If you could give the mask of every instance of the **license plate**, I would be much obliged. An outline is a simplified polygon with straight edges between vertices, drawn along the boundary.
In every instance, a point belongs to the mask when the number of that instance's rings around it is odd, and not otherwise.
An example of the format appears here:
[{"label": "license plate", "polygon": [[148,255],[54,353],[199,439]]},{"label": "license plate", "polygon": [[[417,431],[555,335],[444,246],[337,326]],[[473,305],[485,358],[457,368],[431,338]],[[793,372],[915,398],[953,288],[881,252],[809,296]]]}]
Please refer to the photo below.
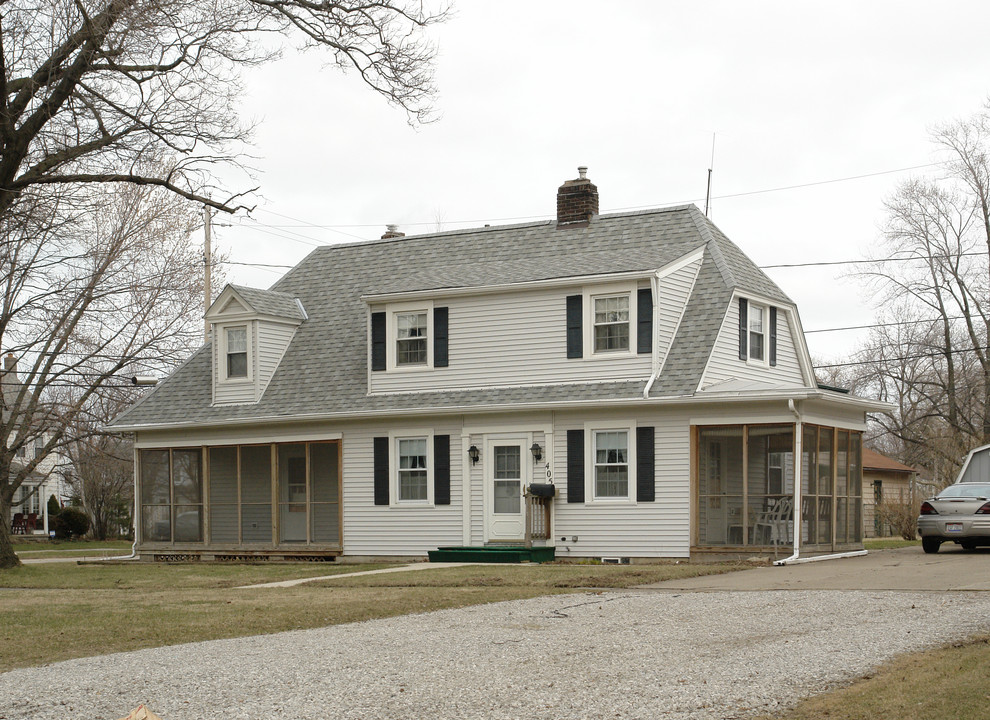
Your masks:
[{"label": "license plate", "polygon": [[963,528],[962,523],[946,523],[945,528],[945,532],[962,532]]}]

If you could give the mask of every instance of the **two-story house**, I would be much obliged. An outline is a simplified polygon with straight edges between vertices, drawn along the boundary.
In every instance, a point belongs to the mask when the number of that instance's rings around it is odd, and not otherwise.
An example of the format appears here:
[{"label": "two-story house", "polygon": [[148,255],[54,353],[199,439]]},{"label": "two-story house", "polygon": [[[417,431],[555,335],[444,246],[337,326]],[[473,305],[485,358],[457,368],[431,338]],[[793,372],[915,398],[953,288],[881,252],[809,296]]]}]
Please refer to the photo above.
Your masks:
[{"label": "two-story house", "polygon": [[[534,533],[560,557],[633,558],[686,557],[693,553],[790,549],[796,533],[805,553],[862,547],[862,434],[867,413],[887,406],[817,387],[795,304],[693,205],[600,216],[597,189],[580,169],[580,177],[559,187],[555,220],[406,237],[391,230],[379,240],[318,248],[267,291],[228,285],[208,311],[213,338],[158,387],[114,422],[113,430],[135,432],[140,556],[423,556],[438,547],[521,543],[527,536],[527,507],[545,509],[549,524]],[[554,495],[532,506],[527,495]]]},{"label": "two-story house", "polygon": [[[53,495],[61,506],[68,500],[69,492],[63,474],[66,460],[61,453],[44,451],[50,436],[43,428],[32,428],[16,421],[7,443],[13,454],[11,462],[11,476],[26,469],[36,460],[37,463],[13,494],[9,517],[4,519],[13,535],[48,535],[50,519],[47,510],[47,501]],[[0,373],[0,387],[3,403],[1,411],[6,422],[12,416],[12,408],[24,406],[24,394],[32,391],[26,387],[18,374],[16,357],[9,353],[3,358],[3,369]]]}]

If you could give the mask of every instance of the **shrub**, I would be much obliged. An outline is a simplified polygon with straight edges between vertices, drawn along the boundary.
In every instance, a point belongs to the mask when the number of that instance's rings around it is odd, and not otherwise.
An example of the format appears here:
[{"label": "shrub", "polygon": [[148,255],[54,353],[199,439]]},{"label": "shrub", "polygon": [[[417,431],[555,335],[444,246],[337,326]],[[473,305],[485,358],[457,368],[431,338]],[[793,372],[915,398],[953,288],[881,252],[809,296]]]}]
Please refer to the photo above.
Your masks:
[{"label": "shrub", "polygon": [[917,519],[919,512],[919,505],[912,502],[899,502],[886,500],[876,506],[876,512],[882,523],[891,527],[892,531],[906,540],[917,540]]},{"label": "shrub", "polygon": [[62,509],[60,504],[54,494],[52,494],[47,501],[47,512],[49,517],[49,521],[58,516]]},{"label": "shrub", "polygon": [[58,539],[62,539],[79,538],[83,536],[89,531],[90,523],[89,517],[79,508],[68,507],[61,510],[51,523]]}]

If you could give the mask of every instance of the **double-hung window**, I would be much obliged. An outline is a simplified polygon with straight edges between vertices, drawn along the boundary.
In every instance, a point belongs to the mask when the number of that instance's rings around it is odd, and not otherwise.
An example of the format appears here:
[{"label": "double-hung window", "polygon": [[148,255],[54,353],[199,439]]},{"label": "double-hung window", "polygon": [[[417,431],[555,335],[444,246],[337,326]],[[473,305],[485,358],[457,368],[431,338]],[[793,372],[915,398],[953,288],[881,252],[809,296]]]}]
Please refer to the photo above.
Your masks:
[{"label": "double-hung window", "polygon": [[763,362],[765,358],[765,342],[764,325],[765,309],[761,306],[750,303],[748,310],[748,334],[749,358],[754,361]]},{"label": "double-hung window", "polygon": [[247,347],[247,326],[227,327],[225,331],[226,351],[226,375],[227,379],[248,378]]},{"label": "double-hung window", "polygon": [[629,453],[629,430],[610,430],[592,430],[593,444],[593,469],[594,497],[609,499],[619,498],[624,499],[629,497],[629,480],[630,476]]},{"label": "double-hung window", "polygon": [[424,365],[428,364],[428,312],[424,310],[413,312],[400,312],[395,314],[396,339],[395,362],[396,366]]},{"label": "double-hung window", "polygon": [[396,497],[399,502],[426,502],[430,500],[429,493],[428,470],[428,437],[418,437],[416,438],[400,438],[396,439],[397,470],[397,478]]},{"label": "double-hung window", "polygon": [[630,297],[627,292],[619,295],[601,296],[594,297],[594,314],[593,321],[594,353],[617,352],[628,352],[630,347]]}]

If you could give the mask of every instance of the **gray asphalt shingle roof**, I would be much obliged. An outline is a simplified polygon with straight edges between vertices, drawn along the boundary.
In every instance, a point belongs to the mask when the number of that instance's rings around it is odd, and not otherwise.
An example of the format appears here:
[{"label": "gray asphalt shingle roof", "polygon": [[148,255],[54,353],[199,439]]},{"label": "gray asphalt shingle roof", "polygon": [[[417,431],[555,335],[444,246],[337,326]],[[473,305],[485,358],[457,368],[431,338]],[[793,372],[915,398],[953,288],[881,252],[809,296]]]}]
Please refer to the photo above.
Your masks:
[{"label": "gray asphalt shingle roof", "polygon": [[245,419],[444,408],[641,398],[646,381],[514,387],[371,396],[367,395],[367,296],[414,291],[433,291],[657,269],[700,247],[705,247],[703,264],[679,332],[651,395],[655,397],[689,395],[696,389],[734,288],[790,304],[785,294],[693,205],[641,212],[598,216],[587,226],[558,230],[552,221],[476,229],[317,248],[268,291],[236,288],[258,311],[263,303],[280,303],[283,311],[299,297],[307,313],[259,403],[248,405],[211,407],[211,354],[205,345],[143,400],[114,421],[117,426],[166,425],[180,423],[212,423]]},{"label": "gray asphalt shingle roof", "polygon": [[259,314],[300,320],[304,321],[305,317],[295,296],[291,294],[237,285],[230,285],[251,308]]}]

